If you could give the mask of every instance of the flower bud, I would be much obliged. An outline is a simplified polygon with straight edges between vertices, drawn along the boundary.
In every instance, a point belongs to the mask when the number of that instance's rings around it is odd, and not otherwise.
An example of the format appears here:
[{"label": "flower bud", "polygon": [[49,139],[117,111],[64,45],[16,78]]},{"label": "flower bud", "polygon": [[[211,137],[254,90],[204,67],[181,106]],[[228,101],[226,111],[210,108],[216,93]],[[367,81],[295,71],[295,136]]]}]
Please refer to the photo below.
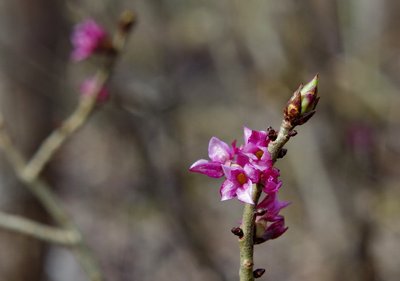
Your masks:
[{"label": "flower bud", "polygon": [[310,82],[303,87],[302,88],[300,92],[301,98],[301,114],[304,114],[310,112],[315,109],[316,106],[319,100],[318,93],[318,73]]},{"label": "flower bud", "polygon": [[125,10],[121,15],[119,20],[118,25],[121,31],[126,32],[127,32],[134,26],[137,21],[137,16],[133,11]]},{"label": "flower bud", "polygon": [[302,85],[295,91],[293,95],[288,102],[284,110],[284,114],[285,120],[293,126],[301,125],[305,123],[314,115],[316,106],[319,100],[318,93],[318,78],[319,80],[318,73],[311,81],[304,86]]}]

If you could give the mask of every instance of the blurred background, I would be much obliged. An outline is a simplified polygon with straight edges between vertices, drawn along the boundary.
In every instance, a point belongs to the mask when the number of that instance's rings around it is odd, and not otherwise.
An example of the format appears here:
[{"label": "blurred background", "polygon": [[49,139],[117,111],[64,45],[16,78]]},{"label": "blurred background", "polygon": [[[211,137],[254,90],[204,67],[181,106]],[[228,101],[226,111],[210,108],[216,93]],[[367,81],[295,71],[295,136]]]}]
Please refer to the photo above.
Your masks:
[{"label": "blurred background", "polygon": [[[52,184],[68,212],[78,224],[99,260],[107,280],[193,280],[225,281],[237,279],[239,257],[237,240],[229,231],[240,222],[243,205],[235,200],[220,203],[219,188],[221,181],[188,172],[188,167],[198,159],[207,157],[207,146],[211,135],[229,142],[235,139],[242,143],[244,125],[259,130],[280,126],[283,106],[299,84],[310,80],[316,73],[320,74],[320,101],[317,114],[305,125],[298,128],[299,134],[288,143],[288,155],[277,163],[284,183],[279,199],[293,202],[283,211],[289,230],[282,237],[256,247],[255,266],[268,269],[262,280],[312,280],[397,281],[400,277],[400,191],[399,187],[400,125],[400,2],[396,0],[264,1],[162,0],[108,1],[1,0],[0,5],[0,108],[15,143],[28,158],[43,140],[77,105],[79,83],[94,73],[98,62],[94,59],[76,64],[69,60],[71,48],[69,37],[74,24],[88,17],[94,18],[112,32],[120,12],[127,7],[139,14],[139,22],[116,66],[110,85],[112,99],[96,111],[87,124],[65,144],[46,168],[44,175]],[[0,280],[15,281],[84,281],[86,277],[73,255],[65,248],[47,244],[25,236],[0,230]],[[1,152],[0,157],[0,207],[2,211],[21,215],[49,224],[53,223],[37,201],[21,186]]]}]

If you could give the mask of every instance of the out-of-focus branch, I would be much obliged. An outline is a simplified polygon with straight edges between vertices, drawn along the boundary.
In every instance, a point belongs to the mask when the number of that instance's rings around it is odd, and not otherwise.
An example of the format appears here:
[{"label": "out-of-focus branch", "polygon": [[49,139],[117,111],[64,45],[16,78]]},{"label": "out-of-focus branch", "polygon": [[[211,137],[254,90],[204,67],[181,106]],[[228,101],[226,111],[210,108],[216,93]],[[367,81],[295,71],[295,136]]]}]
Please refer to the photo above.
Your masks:
[{"label": "out-of-focus branch", "polygon": [[[26,161],[22,155],[13,144],[3,124],[0,129],[0,147],[4,152],[14,169],[19,180],[24,183],[27,188],[41,203],[56,222],[58,224],[65,229],[67,229],[73,236],[78,238],[72,246],[73,251],[76,256],[89,277],[91,281],[99,281],[103,280],[102,275],[96,260],[86,246],[84,241],[81,237],[80,231],[73,223],[66,212],[65,212],[57,198],[52,192],[50,187],[43,181],[39,179],[32,180],[24,177],[23,168],[26,164]],[[32,231],[29,224],[22,225],[20,220],[19,223],[19,228],[15,227],[12,230],[26,234]],[[23,227],[28,227],[28,229],[24,229]]]},{"label": "out-of-focus branch", "polygon": [[[135,15],[131,12],[125,11],[120,17],[118,29],[113,39],[113,53],[109,55],[104,65],[97,73],[95,77],[96,84],[89,95],[83,95],[80,100],[76,110],[65,120],[63,124],[48,137],[39,148],[29,162],[23,156],[19,150],[14,146],[8,133],[5,128],[2,116],[0,115],[0,147],[5,154],[7,159],[14,169],[17,177],[24,183],[27,188],[41,203],[56,222],[67,231],[69,236],[76,238],[75,243],[70,243],[73,251],[91,281],[101,281],[104,279],[96,260],[82,238],[78,227],[75,225],[61,206],[56,196],[52,193],[51,188],[47,183],[39,178],[40,173],[55,153],[67,139],[85,123],[95,107],[99,94],[111,75],[116,60],[125,43],[132,25],[135,21]],[[25,219],[12,217],[8,215],[3,217],[3,224],[5,228],[26,234],[30,234],[38,238],[50,241],[61,240],[59,230],[37,224]]]},{"label": "out-of-focus branch", "polygon": [[4,229],[28,235],[47,242],[64,245],[70,246],[71,245],[76,245],[80,240],[80,236],[76,233],[67,229],[62,229],[41,224],[25,218],[15,215],[8,214],[0,212],[0,227]]},{"label": "out-of-focus branch", "polygon": [[[64,122],[59,128],[52,132],[49,136],[41,145],[32,158],[25,167],[23,171],[23,178],[28,181],[31,182],[35,180],[48,162],[65,141],[84,124],[92,112],[96,104],[97,95],[86,95],[81,98],[75,111]],[[98,72],[95,77],[96,81],[96,86],[95,93],[99,93],[101,88],[106,82],[110,74],[110,71],[105,69]]]},{"label": "out-of-focus branch", "polygon": [[97,98],[102,88],[104,87],[110,76],[114,65],[119,53],[124,47],[131,28],[136,21],[136,15],[129,11],[124,11],[121,16],[119,22],[119,27],[114,36],[112,45],[113,47],[113,53],[105,64],[103,68],[98,71],[95,76],[96,83],[92,95],[86,95],[82,96],[76,109],[63,123],[60,127],[51,133],[47,139],[42,144],[25,167],[23,171],[23,177],[29,181],[34,181],[38,176],[53,156],[58,150],[64,142],[84,124],[93,111],[97,102]]}]

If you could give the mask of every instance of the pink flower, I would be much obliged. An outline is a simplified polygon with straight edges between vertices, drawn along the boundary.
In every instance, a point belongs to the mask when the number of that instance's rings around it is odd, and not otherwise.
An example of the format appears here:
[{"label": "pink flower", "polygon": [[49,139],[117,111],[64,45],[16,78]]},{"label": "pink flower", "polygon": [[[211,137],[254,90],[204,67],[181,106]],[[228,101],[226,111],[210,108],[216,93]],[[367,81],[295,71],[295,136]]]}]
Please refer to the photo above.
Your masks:
[{"label": "pink flower", "polygon": [[208,152],[210,160],[201,159],[197,161],[190,167],[190,171],[204,174],[210,177],[217,178],[225,176],[225,180],[220,189],[220,193],[223,201],[237,197],[240,201],[251,204],[254,204],[252,197],[253,184],[261,184],[264,192],[268,194],[273,194],[277,192],[283,183],[279,179],[279,170],[273,167],[273,163],[267,147],[270,141],[266,132],[253,130],[244,127],[244,145],[238,148],[233,141],[231,148],[229,145],[215,137],[212,137],[209,144]]},{"label": "pink flower", "polygon": [[284,218],[283,216],[276,216],[271,224],[268,224],[268,221],[264,219],[258,220],[256,220],[256,231],[255,235],[254,244],[260,244],[269,240],[278,238],[279,237],[284,233],[287,231],[288,227],[285,227],[285,223]]},{"label": "pink flower", "polygon": [[267,147],[269,142],[268,136],[265,131],[260,131],[252,130],[244,126],[244,138],[245,142],[244,146],[241,146],[238,152],[238,164],[244,166],[245,163],[251,163],[257,170],[263,171],[272,166],[272,161]]},{"label": "pink flower", "polygon": [[103,86],[98,94],[95,91],[97,87],[97,82],[95,77],[90,77],[92,78],[88,78],[81,84],[80,89],[81,94],[85,96],[97,95],[97,101],[100,102],[105,102],[109,97],[109,93],[105,86]]},{"label": "pink flower", "polygon": [[260,182],[263,186],[263,191],[268,194],[275,193],[277,192],[282,185],[282,181],[280,180],[279,179],[280,173],[278,169],[271,166],[264,170],[260,176]]},{"label": "pink flower", "polygon": [[75,26],[74,30],[71,37],[71,41],[73,46],[73,50],[71,56],[74,61],[80,61],[85,59],[101,48],[103,44],[106,40],[108,36],[104,29],[93,20],[89,19]]},{"label": "pink flower", "polygon": [[264,210],[267,212],[262,216],[259,218],[264,219],[268,221],[274,221],[274,220],[278,215],[280,211],[280,210],[284,208],[290,204],[290,202],[280,201],[279,201],[277,197],[277,193],[271,193],[273,194],[268,194],[257,206],[258,211],[259,209]]},{"label": "pink flower", "polygon": [[252,130],[246,127],[244,127],[244,135],[245,145],[249,144],[250,143],[257,146],[267,147],[269,143],[268,134],[264,131],[260,131]]},{"label": "pink flower", "polygon": [[284,224],[284,217],[279,214],[280,210],[284,208],[290,204],[289,202],[279,201],[277,197],[277,193],[273,193],[267,195],[257,206],[257,210],[263,210],[266,212],[262,215],[256,217],[256,223],[255,240],[255,244],[259,244],[271,239],[274,239],[282,235],[287,229]]},{"label": "pink flower", "polygon": [[213,178],[221,178],[224,174],[222,167],[222,165],[229,164],[230,160],[232,160],[235,154],[235,143],[230,147],[224,142],[213,136],[210,140],[208,150],[209,157],[212,161],[201,159],[197,161],[191,166],[189,170],[193,172],[201,173]]},{"label": "pink flower", "polygon": [[242,167],[234,165],[235,166],[226,166],[222,166],[226,179],[221,186],[220,191],[222,201],[226,200],[231,199],[237,196],[240,201],[251,204],[254,204],[252,197],[253,184],[251,180],[247,175],[245,166],[244,170]]}]

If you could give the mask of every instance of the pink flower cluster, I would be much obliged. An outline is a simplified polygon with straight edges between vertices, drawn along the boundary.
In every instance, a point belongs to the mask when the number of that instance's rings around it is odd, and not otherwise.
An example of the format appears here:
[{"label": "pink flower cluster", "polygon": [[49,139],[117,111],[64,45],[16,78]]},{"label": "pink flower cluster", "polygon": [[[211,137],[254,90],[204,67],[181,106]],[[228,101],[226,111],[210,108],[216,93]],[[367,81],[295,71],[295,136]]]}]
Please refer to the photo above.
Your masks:
[{"label": "pink flower cluster", "polygon": [[212,137],[209,143],[208,152],[210,160],[201,159],[197,161],[190,167],[190,171],[200,173],[215,178],[226,177],[220,188],[221,200],[227,200],[236,197],[241,201],[245,203],[254,204],[253,198],[253,190],[256,185],[261,185],[263,191],[266,195],[264,199],[257,205],[257,209],[263,213],[256,218],[256,223],[257,235],[254,241],[260,243],[267,240],[276,238],[283,234],[287,229],[284,225],[284,217],[279,215],[279,211],[288,205],[288,202],[278,202],[277,193],[283,183],[278,179],[280,174],[278,169],[273,166],[273,162],[268,151],[268,145],[270,141],[267,132],[253,130],[244,127],[244,144],[238,148],[235,141],[230,146],[216,137]]},{"label": "pink flower cluster", "polygon": [[98,50],[100,50],[104,42],[107,40],[108,36],[104,28],[99,25],[92,19],[89,19],[75,26],[71,39],[74,48],[71,56],[73,60],[78,61],[84,60],[90,56]]}]

